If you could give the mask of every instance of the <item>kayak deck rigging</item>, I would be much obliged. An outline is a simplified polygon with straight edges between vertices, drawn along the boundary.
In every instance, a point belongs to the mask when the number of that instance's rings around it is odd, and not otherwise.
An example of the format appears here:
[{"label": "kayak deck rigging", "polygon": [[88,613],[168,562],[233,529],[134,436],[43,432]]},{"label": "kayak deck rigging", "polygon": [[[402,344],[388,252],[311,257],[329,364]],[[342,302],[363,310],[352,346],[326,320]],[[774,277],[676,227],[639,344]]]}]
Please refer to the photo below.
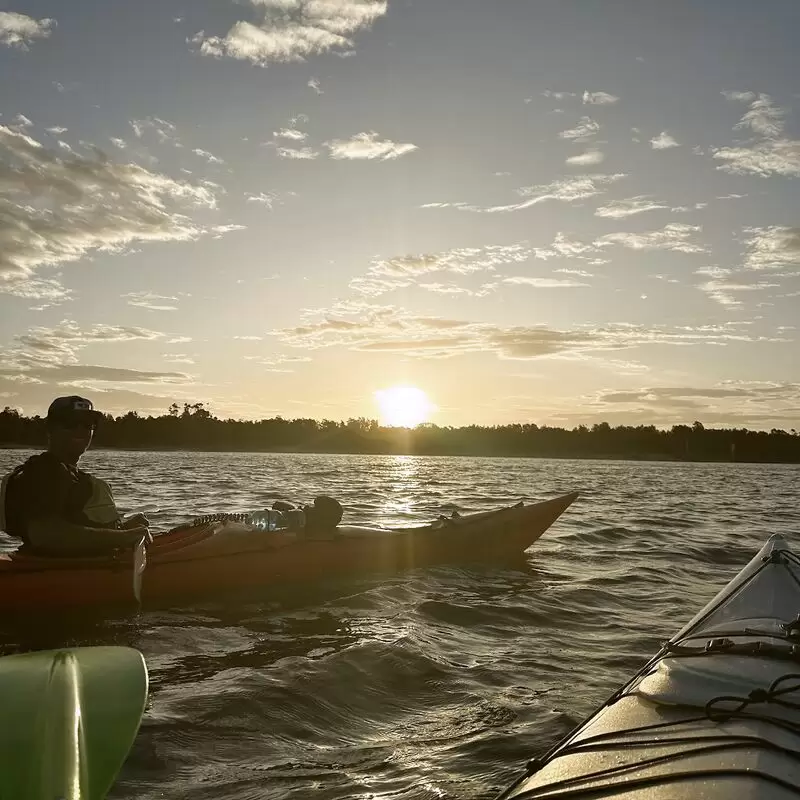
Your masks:
[{"label": "kayak deck rigging", "polygon": [[[800,795],[800,614],[800,560],[780,537],[773,537],[743,571],[586,721],[542,756],[529,761],[525,774],[500,797],[534,800],[576,798],[650,799],[784,797]],[[755,615],[748,615],[746,599]]]}]

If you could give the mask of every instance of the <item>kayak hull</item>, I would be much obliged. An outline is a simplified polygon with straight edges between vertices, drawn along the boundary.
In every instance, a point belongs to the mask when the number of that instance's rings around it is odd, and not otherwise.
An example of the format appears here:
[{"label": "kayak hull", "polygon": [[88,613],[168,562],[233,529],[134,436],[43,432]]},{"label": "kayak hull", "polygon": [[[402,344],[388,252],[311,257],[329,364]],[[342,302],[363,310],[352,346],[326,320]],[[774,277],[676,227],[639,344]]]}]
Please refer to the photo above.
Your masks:
[{"label": "kayak hull", "polygon": [[797,797],[800,792],[800,624],[800,562],[781,536],[772,536],[750,563],[649,661],[647,665],[582,724],[547,753],[529,763],[528,772],[500,796],[504,799],[610,798],[630,800],[708,800]]},{"label": "kayak hull", "polygon": [[[279,532],[258,532],[240,523],[213,523],[183,527],[157,537],[148,550],[146,568],[142,576],[141,595],[144,604],[163,603],[233,589],[309,583],[326,579],[398,571],[424,566],[494,562],[520,555],[544,533],[577,497],[575,493],[536,504],[507,507],[499,510],[439,520],[424,527],[389,529],[379,535],[364,536],[364,530],[343,528],[335,539],[307,541]],[[133,562],[130,554],[117,558],[48,559],[14,554],[0,558],[0,607],[7,609],[46,609],[128,603],[133,599]]]}]

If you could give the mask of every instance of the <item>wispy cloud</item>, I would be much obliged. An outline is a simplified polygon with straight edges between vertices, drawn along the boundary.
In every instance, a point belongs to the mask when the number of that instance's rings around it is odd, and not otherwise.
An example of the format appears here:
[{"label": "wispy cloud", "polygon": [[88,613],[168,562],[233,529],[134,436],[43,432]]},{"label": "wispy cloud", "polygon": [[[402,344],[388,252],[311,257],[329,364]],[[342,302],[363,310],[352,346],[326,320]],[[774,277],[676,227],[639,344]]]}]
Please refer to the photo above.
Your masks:
[{"label": "wispy cloud", "polygon": [[572,92],[558,91],[545,90],[542,94],[546,97],[551,98],[558,100],[562,100],[576,97],[578,95]]},{"label": "wispy cloud", "polygon": [[699,289],[709,295],[709,297],[722,305],[728,307],[740,306],[743,302],[737,298],[738,293],[760,291],[769,288],[776,288],[777,284],[764,282],[760,282],[752,284],[738,283],[732,281],[720,280],[715,279],[702,283],[698,287]]},{"label": "wispy cloud", "polygon": [[650,196],[641,195],[621,200],[614,201],[604,206],[598,208],[595,212],[596,216],[614,219],[620,219],[629,217],[638,214],[656,210],[668,209],[670,207],[654,200]]},{"label": "wispy cloud", "polygon": [[601,237],[594,242],[598,246],[603,246],[615,244],[636,250],[667,250],[689,254],[706,253],[708,248],[691,241],[691,237],[703,228],[683,223],[670,223],[660,230],[643,233],[614,232]]},{"label": "wispy cloud", "polygon": [[176,126],[172,123],[158,117],[151,117],[144,119],[139,119],[131,120],[130,124],[137,138],[142,138],[148,131],[152,131],[156,136],[161,144],[168,143],[179,148],[183,146],[178,138]]},{"label": "wispy cloud", "polygon": [[261,192],[257,194],[250,193],[246,194],[247,202],[257,203],[265,206],[271,210],[274,206],[277,200],[277,196],[273,193],[267,193]]},{"label": "wispy cloud", "polygon": [[47,133],[56,136],[60,135],[68,131],[67,127],[59,126],[54,126],[45,129]]},{"label": "wispy cloud", "polygon": [[745,264],[749,268],[755,270],[790,268],[800,268],[800,227],[776,226],[768,227],[752,227],[744,229],[747,235]]},{"label": "wispy cloud", "polygon": [[376,131],[359,133],[347,140],[333,140],[325,143],[332,159],[365,160],[372,160],[376,159],[385,160],[395,159],[418,149],[416,145],[409,143],[396,143],[390,140],[380,140]]},{"label": "wispy cloud", "polygon": [[452,357],[477,352],[491,352],[504,359],[532,359],[546,357],[569,357],[655,345],[690,346],[704,344],[726,345],[738,342],[779,341],[773,338],[756,336],[731,325],[708,325],[677,327],[620,324],[562,330],[539,326],[507,326],[456,319],[416,315],[395,306],[381,306],[366,302],[337,303],[333,308],[308,312],[301,325],[272,331],[285,345],[310,350],[331,347],[339,347],[362,352],[394,352],[430,358]]},{"label": "wispy cloud", "polygon": [[[325,93],[321,87],[321,83],[319,79],[315,78],[310,78],[306,85],[313,90],[317,95],[321,95]],[[354,54],[354,51],[348,51],[348,55]]]},{"label": "wispy cloud", "polygon": [[559,138],[580,142],[587,141],[599,132],[601,126],[596,121],[585,115],[574,128],[565,130],[559,133]]},{"label": "wispy cloud", "polygon": [[279,157],[287,159],[302,160],[311,160],[315,159],[319,156],[319,152],[314,150],[310,147],[295,148],[283,147],[277,147],[276,152]]},{"label": "wispy cloud", "polygon": [[566,163],[575,166],[589,166],[598,164],[604,162],[605,156],[601,151],[594,149],[590,149],[583,153],[566,158]]},{"label": "wispy cloud", "polygon": [[540,277],[512,276],[503,279],[502,283],[530,286],[534,288],[549,289],[582,288],[591,286],[590,284],[570,279],[560,279]]},{"label": "wispy cloud", "polygon": [[37,40],[48,38],[56,26],[56,20],[49,18],[43,18],[38,20],[21,13],[10,11],[0,11],[0,44],[28,51],[30,45]]},{"label": "wispy cloud", "polygon": [[304,61],[308,56],[333,51],[350,51],[354,46],[353,35],[368,28],[387,12],[387,0],[245,0],[255,11],[258,17],[256,24],[246,21],[237,21],[224,36],[208,36],[202,30],[189,40],[205,55],[219,58],[226,57],[247,61],[266,68],[270,63]]},{"label": "wispy cloud", "polygon": [[294,141],[303,141],[307,139],[308,134],[305,132],[295,128],[284,128],[273,133],[273,136],[277,139],[281,138]]},{"label": "wispy cloud", "polygon": [[570,203],[586,199],[603,193],[605,186],[624,178],[625,174],[609,174],[607,175],[590,175],[558,179],[549,184],[543,184],[521,188],[516,192],[526,199],[520,202],[508,205],[493,206],[483,209],[468,206],[468,210],[477,210],[489,213],[498,213],[521,210],[543,202],[552,201],[558,201]]},{"label": "wispy cloud", "polygon": [[166,296],[157,294],[147,291],[127,293],[121,296],[127,299],[129,305],[155,311],[178,311],[176,303],[178,298],[174,296]]},{"label": "wispy cloud", "polygon": [[[533,252],[526,243],[514,243],[507,245],[488,245],[481,247],[455,248],[430,254],[405,255],[388,259],[376,259],[370,265],[365,275],[351,280],[350,287],[362,294],[375,297],[393,290],[410,286],[421,276],[439,272],[463,275],[483,271],[493,271],[497,266],[527,261]],[[430,285],[423,288],[435,291]]]},{"label": "wispy cloud", "polygon": [[662,131],[659,135],[651,139],[650,142],[652,148],[658,150],[670,149],[680,146],[679,142],[671,135],[667,131]]},{"label": "wispy cloud", "polygon": [[598,105],[609,105],[617,103],[621,99],[617,96],[602,91],[594,92],[584,91],[582,98],[583,104]]},{"label": "wispy cloud", "polygon": [[188,218],[185,212],[192,207],[214,208],[216,196],[208,185],[197,185],[173,179],[135,164],[115,164],[96,148],[89,157],[50,149],[23,133],[0,126],[0,228],[0,290],[7,291],[9,286],[29,280],[37,267],[77,260],[91,250],[119,251],[134,241],[161,241],[193,239],[205,232],[206,228]]},{"label": "wispy cloud", "polygon": [[725,90],[720,93],[726,98],[732,101],[751,103],[758,97],[754,92],[748,91],[737,91]]},{"label": "wispy cloud", "polygon": [[205,160],[209,163],[214,164],[224,164],[224,161],[206,150],[200,148],[196,148],[192,150],[192,152]]},{"label": "wispy cloud", "polygon": [[76,321],[67,319],[54,327],[37,327],[30,329],[27,333],[16,336],[17,350],[7,351],[0,356],[0,366],[10,370],[17,369],[26,373],[37,367],[76,364],[79,351],[90,344],[115,343],[137,341],[153,341],[162,337],[163,333],[139,327],[98,324],[82,328]]},{"label": "wispy cloud", "polygon": [[787,138],[784,132],[786,110],[775,105],[771,97],[765,94],[735,93],[740,96],[733,99],[749,102],[749,108],[734,129],[751,131],[755,137],[737,146],[713,148],[713,157],[724,162],[717,169],[740,175],[752,174],[767,177],[773,175],[800,176],[800,141]]}]

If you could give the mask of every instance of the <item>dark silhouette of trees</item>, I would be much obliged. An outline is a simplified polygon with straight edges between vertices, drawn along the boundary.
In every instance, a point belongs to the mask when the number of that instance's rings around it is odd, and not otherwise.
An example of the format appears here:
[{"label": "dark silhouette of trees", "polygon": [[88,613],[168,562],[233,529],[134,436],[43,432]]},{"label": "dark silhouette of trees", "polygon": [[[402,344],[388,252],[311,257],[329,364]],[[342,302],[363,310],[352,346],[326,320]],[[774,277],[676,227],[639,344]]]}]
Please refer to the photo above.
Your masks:
[{"label": "dark silhouette of trees", "polygon": [[[95,437],[95,446],[128,449],[190,449],[220,451],[267,451],[509,456],[800,463],[800,435],[797,431],[706,428],[700,421],[665,429],[642,425],[611,427],[607,422],[568,429],[524,423],[495,426],[439,426],[428,423],[413,429],[383,427],[375,420],[357,418],[344,421],[274,418],[258,420],[218,419],[201,403],[185,403],[182,409],[174,402],[162,416],[141,416],[134,410],[120,416],[105,415]],[[8,406],[0,414],[0,445],[41,447],[46,441],[44,421],[38,416],[26,417]]]}]

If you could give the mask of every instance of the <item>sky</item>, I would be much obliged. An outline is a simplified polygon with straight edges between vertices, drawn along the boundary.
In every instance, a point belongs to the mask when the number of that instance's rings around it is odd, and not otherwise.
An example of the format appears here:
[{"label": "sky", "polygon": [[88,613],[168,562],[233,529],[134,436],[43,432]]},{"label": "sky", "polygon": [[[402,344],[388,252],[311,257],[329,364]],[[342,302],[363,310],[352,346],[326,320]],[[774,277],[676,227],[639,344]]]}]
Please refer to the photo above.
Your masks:
[{"label": "sky", "polygon": [[55,395],[80,393],[110,413],[164,414],[171,403],[202,402],[219,417],[377,417],[376,393],[394,386],[417,387],[429,395],[436,424],[677,424],[698,420],[709,426],[800,428],[800,211],[800,52],[795,46],[800,10],[797,0],[491,0],[81,0],[0,0],[0,357],[0,403],[41,415]]}]

